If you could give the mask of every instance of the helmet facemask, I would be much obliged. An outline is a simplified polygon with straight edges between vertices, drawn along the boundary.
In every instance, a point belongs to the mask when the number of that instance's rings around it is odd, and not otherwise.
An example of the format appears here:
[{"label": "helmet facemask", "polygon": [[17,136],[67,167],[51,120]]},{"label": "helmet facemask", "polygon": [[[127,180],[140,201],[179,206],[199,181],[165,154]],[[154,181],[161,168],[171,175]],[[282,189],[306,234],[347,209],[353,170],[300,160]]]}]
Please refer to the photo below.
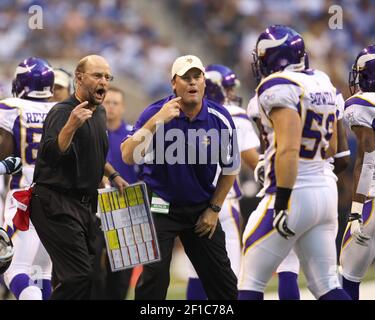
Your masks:
[{"label": "helmet facemask", "polygon": [[358,86],[362,92],[375,92],[375,45],[372,45],[365,48],[359,53],[350,73],[349,74],[349,87],[351,95],[355,94],[358,90]]}]

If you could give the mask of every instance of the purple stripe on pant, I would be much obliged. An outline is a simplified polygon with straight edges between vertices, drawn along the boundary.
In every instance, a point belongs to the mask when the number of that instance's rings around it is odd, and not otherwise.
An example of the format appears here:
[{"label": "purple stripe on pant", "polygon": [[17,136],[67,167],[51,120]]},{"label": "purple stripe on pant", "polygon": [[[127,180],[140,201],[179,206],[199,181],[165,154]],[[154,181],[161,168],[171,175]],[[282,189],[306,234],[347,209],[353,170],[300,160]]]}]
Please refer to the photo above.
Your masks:
[{"label": "purple stripe on pant", "polygon": [[271,161],[271,169],[268,175],[269,180],[270,178],[271,183],[265,192],[269,194],[271,194],[275,193],[277,188],[276,187],[276,182],[275,165],[275,158],[276,154],[273,154],[270,161]]},{"label": "purple stripe on pant", "polygon": [[262,219],[255,231],[246,239],[245,243],[244,252],[252,245],[257,241],[266,235],[273,230],[273,225],[272,227],[273,219],[273,209],[268,209]]},{"label": "purple stripe on pant", "polygon": [[242,196],[242,193],[240,188],[239,185],[237,178],[236,179],[234,182],[233,186],[235,193],[235,197],[238,198]]},{"label": "purple stripe on pant", "polygon": [[238,232],[240,232],[240,214],[238,210],[237,210],[235,206],[231,206],[232,217],[234,218]]}]

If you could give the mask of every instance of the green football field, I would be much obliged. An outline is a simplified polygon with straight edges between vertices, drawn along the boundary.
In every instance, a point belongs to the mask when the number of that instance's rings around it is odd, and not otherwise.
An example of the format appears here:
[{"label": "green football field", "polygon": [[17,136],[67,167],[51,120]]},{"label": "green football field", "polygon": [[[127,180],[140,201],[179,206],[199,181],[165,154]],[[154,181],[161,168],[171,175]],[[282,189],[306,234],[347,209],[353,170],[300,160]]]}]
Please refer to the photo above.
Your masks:
[{"label": "green football field", "polygon": [[[167,300],[185,300],[186,292],[186,281],[178,278],[172,274],[171,277],[171,283],[168,292],[167,296]],[[268,285],[265,293],[268,293],[277,291],[277,277],[278,276],[274,275]],[[368,281],[375,281],[375,265],[372,265],[369,269],[367,273],[363,282],[364,283]],[[299,278],[299,284],[301,289],[306,288],[306,280],[302,272]],[[134,289],[131,289],[129,293],[128,299],[134,299]]]}]

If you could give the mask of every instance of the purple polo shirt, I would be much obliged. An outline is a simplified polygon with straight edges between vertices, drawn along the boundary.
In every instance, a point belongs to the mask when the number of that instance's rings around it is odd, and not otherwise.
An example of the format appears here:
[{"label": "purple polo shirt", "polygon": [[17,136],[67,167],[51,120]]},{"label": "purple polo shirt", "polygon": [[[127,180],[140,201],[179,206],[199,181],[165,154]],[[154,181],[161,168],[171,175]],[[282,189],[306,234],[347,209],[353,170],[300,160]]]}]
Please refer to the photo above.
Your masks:
[{"label": "purple polo shirt", "polygon": [[[181,110],[179,117],[173,119],[162,127],[158,127],[146,156],[144,159],[145,163],[141,164],[139,178],[145,182],[149,188],[163,199],[174,205],[180,206],[204,203],[210,200],[216,188],[213,184],[218,164],[222,168],[226,168],[230,172],[238,170],[240,163],[235,126],[229,113],[223,106],[211,101],[204,99],[201,111],[193,121],[189,120]],[[173,95],[152,104],[143,111],[128,137],[132,135],[160,110],[167,101],[175,97]],[[200,138],[194,135],[200,128]]]},{"label": "purple polo shirt", "polygon": [[130,184],[137,182],[137,175],[134,166],[125,164],[122,160],[121,152],[120,147],[122,140],[132,131],[132,126],[128,125],[123,120],[120,126],[117,130],[112,131],[108,130],[108,136],[109,148],[107,156],[107,161],[113,166],[115,170],[119,172],[122,178],[123,178]]}]

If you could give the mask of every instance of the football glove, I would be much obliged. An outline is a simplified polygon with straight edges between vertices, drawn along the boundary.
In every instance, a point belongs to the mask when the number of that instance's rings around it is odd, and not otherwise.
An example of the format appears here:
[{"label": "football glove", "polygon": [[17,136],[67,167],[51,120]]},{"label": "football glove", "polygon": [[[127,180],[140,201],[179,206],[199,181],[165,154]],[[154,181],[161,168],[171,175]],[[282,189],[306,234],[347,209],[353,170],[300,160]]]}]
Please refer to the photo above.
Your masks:
[{"label": "football glove", "polygon": [[265,171],[264,164],[265,166],[264,155],[260,153],[258,162],[254,170],[254,178],[257,183],[258,183],[262,186],[264,185],[265,173]]},{"label": "football glove", "polygon": [[288,214],[287,210],[278,210],[274,209],[273,220],[273,226],[283,238],[288,239],[296,234],[294,231],[288,227]]},{"label": "football glove", "polygon": [[20,158],[18,157],[14,157],[10,156],[0,162],[4,165],[4,166],[6,170],[5,174],[14,174],[20,172],[22,168],[22,163]]},{"label": "football glove", "polygon": [[350,231],[352,236],[355,240],[356,243],[363,246],[368,246],[368,241],[372,238],[364,233],[363,232],[363,222],[362,215],[357,213],[351,213],[349,216],[349,220],[347,220],[351,223],[350,227]]},{"label": "football glove", "polygon": [[0,274],[3,274],[9,267],[12,261],[12,260],[14,253],[14,248],[11,239],[3,228],[0,228]]}]

